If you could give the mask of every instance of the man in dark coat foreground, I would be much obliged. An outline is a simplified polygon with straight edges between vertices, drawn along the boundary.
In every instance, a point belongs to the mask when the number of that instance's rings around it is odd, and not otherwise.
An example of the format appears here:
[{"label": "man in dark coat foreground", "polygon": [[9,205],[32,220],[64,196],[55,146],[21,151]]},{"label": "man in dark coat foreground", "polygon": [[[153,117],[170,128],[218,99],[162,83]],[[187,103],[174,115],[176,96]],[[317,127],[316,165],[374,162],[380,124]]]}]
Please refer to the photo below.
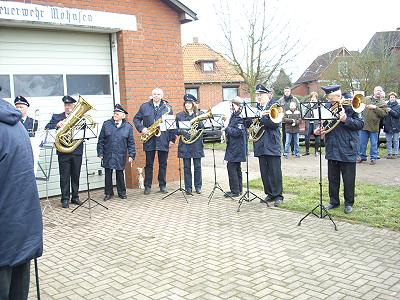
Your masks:
[{"label": "man in dark coat foreground", "polygon": [[42,256],[43,246],[43,237],[42,233],[43,227],[41,210],[34,172],[34,163],[31,145],[28,134],[20,120],[22,115],[17,109],[0,97],[0,200],[0,299],[27,299],[29,290],[30,274],[30,260]]}]

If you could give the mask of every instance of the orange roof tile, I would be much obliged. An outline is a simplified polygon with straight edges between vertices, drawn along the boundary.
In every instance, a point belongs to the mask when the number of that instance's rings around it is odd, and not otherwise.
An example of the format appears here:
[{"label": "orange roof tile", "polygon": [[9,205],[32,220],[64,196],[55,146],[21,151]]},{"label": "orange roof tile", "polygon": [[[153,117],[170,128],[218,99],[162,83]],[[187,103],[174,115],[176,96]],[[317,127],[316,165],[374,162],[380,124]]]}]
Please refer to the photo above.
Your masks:
[{"label": "orange roof tile", "polygon": [[[183,48],[183,59],[184,81],[186,83],[200,83],[221,82],[225,83],[234,82],[244,82],[243,78],[239,75],[232,65],[220,54],[211,49],[208,45],[199,43],[187,43]],[[200,61],[211,61],[215,62],[215,68],[213,72],[206,72],[202,71]]]}]

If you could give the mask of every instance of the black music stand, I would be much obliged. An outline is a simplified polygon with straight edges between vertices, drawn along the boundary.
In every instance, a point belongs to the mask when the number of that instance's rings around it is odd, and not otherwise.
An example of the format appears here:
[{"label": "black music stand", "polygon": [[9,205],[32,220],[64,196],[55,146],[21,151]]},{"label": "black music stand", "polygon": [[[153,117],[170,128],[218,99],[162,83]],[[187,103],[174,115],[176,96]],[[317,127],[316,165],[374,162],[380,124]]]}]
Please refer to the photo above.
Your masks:
[{"label": "black music stand", "polygon": [[[243,136],[245,148],[246,162],[246,190],[242,196],[239,200],[239,205],[237,209],[238,213],[243,202],[243,201],[250,202],[256,199],[263,201],[263,199],[258,196],[250,190],[249,185],[249,168],[248,155],[249,157],[248,148],[249,134],[244,134]],[[243,119],[244,119],[245,124],[251,120],[255,117],[258,117],[249,104],[245,102],[243,102],[243,106],[242,113],[244,113]],[[269,206],[268,202],[264,202],[267,204],[268,208]]]},{"label": "black music stand", "polygon": [[[97,136],[97,135],[89,126],[89,124],[86,124],[81,130],[77,132],[73,138],[73,139],[78,140],[83,140],[84,145],[85,163],[86,168],[87,190],[87,197],[84,201],[71,211],[71,213],[75,212],[78,208],[83,207],[87,208],[89,211],[89,216],[91,219],[91,209],[99,205],[108,210],[108,207],[105,206],[92,198],[90,194],[90,189],[89,176],[88,167],[87,146],[87,140],[98,137]],[[83,137],[78,136],[80,131],[84,132],[83,133]],[[83,206],[87,201],[88,203],[88,207]],[[91,206],[91,202],[92,200],[95,204],[96,205]],[[88,130],[90,134],[86,134]],[[97,126],[94,127],[97,128]]]},{"label": "black music stand", "polygon": [[[44,160],[42,164],[39,159],[37,162],[37,166],[39,167],[41,174],[40,176],[35,176],[37,181],[45,181],[45,185],[46,195],[44,200],[44,204],[42,207],[42,214],[44,217],[47,207],[54,215],[60,224],[61,221],[55,211],[49,199],[48,190],[48,184],[50,179],[53,159],[54,147],[52,143],[54,141],[54,137],[49,130],[45,130],[45,135],[42,140],[39,146],[42,151],[43,149],[44,155]],[[48,150],[50,150],[50,155],[49,160],[47,154]]]},{"label": "black music stand", "polygon": [[[217,181],[216,167],[215,152],[215,141],[213,141],[212,144],[213,165],[214,177],[214,186],[209,196],[207,197],[209,198],[208,205],[210,204],[212,198],[215,193],[216,190],[220,190],[223,194],[227,194],[226,193],[221,187]],[[224,127],[224,125],[222,117],[220,117],[220,119],[215,120],[210,120],[210,123],[213,131],[215,128],[213,121],[222,126],[223,129]]]},{"label": "black music stand", "polygon": [[[322,121],[337,120],[337,117],[328,109],[324,105],[326,103],[319,100],[316,102],[304,102],[300,103],[301,118],[306,120],[310,120],[319,121],[321,127]],[[330,220],[333,224],[336,231],[338,230],[336,225],[331,216],[323,204],[322,199],[322,162],[322,140],[319,146],[319,204],[316,206],[309,212],[299,221],[298,226],[300,226],[302,221],[307,217],[312,214],[318,218],[322,219],[328,216]],[[314,213],[319,207],[319,214]]]}]

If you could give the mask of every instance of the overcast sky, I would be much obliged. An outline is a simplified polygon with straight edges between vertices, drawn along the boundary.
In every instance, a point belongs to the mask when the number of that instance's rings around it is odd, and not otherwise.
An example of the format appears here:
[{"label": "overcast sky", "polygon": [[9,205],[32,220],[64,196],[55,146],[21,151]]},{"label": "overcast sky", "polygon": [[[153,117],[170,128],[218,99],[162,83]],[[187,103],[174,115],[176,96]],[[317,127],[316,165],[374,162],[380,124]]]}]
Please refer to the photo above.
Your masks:
[{"label": "overcast sky", "polygon": [[[362,50],[375,32],[395,30],[400,27],[400,0],[338,0],[334,1],[312,0],[279,0],[277,4],[272,4],[274,12],[291,22],[292,28],[296,28],[293,33],[292,37],[298,36],[302,44],[300,49],[306,48],[295,59],[295,61],[286,67],[288,73],[292,73],[291,78],[293,83],[318,55],[344,46],[349,50]],[[194,37],[198,37],[200,43],[205,43],[214,48],[218,48],[218,32],[220,32],[219,22],[214,11],[214,3],[219,1],[207,0],[180,0],[196,13],[200,20],[182,25],[182,45],[192,41]],[[238,6],[232,9],[244,9]],[[242,0],[244,6],[247,0]]]}]

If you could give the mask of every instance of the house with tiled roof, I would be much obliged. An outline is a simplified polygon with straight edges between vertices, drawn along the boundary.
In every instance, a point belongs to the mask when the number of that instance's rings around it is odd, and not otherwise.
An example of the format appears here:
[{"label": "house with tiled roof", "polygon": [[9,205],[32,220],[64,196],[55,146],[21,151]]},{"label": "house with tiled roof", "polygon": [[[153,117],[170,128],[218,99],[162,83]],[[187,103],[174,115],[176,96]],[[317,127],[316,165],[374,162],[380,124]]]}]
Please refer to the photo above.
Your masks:
[{"label": "house with tiled roof", "polygon": [[203,43],[199,43],[197,38],[193,38],[193,43],[189,43],[183,46],[183,68],[185,88],[185,92],[195,95],[198,100],[202,109],[212,107],[222,101],[232,100],[236,95],[245,98],[249,97],[246,86],[243,79],[234,68],[223,56],[212,49],[207,45]]},{"label": "house with tiled roof", "polygon": [[342,69],[347,67],[348,60],[355,55],[360,53],[357,51],[350,51],[343,47],[328,52],[318,56],[296,81],[292,92],[294,95],[305,96],[314,91],[320,93],[321,91],[320,87],[327,84],[331,83]]}]

